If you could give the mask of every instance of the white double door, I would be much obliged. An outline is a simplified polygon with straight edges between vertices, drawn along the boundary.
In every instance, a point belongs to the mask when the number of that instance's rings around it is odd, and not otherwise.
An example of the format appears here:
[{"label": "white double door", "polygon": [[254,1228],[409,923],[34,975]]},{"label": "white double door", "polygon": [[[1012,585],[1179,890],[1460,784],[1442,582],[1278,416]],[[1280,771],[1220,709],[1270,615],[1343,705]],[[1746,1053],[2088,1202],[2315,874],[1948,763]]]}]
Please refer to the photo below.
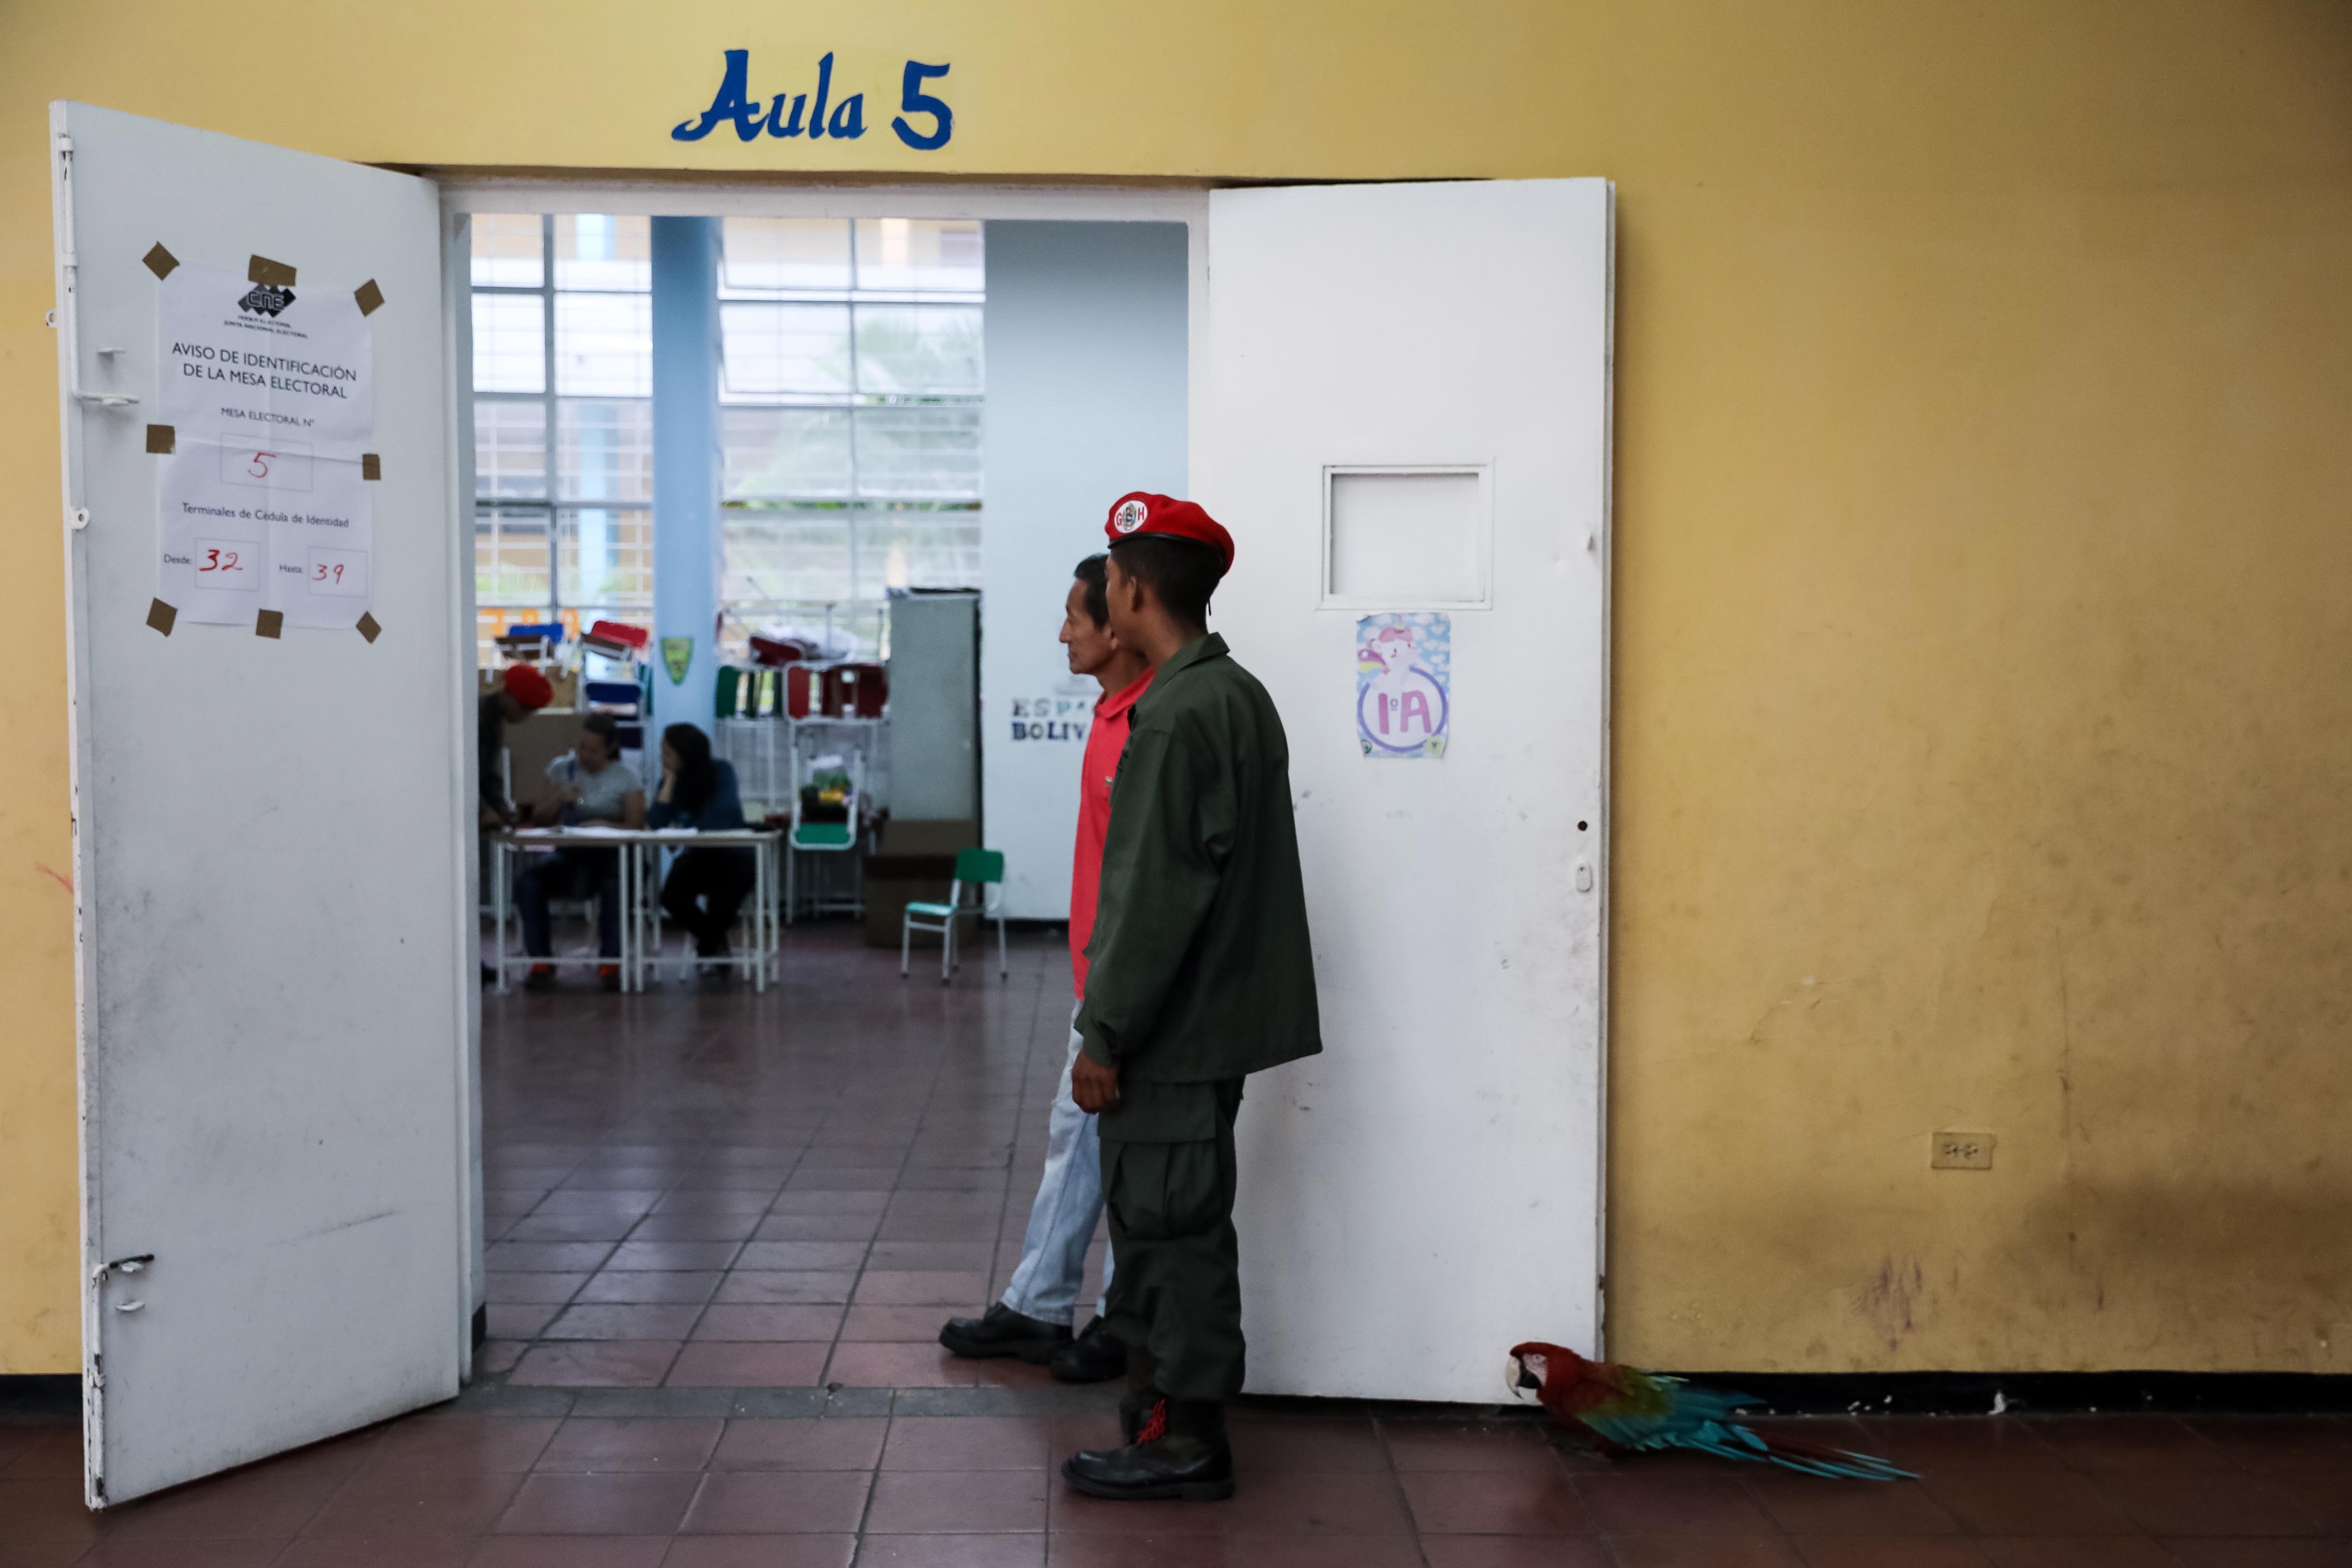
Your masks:
[{"label": "white double door", "polygon": [[[68,600],[82,1152],[85,1428],[89,1502],[114,1503],[455,1395],[469,1355],[468,1071],[475,936],[466,877],[475,833],[464,759],[473,631],[464,625],[470,544],[454,507],[451,375],[438,192],[427,182],[68,102],[51,110]],[[257,256],[294,270],[293,295],[348,300],[372,279],[383,303],[365,317],[373,374],[371,595],[279,631],[155,609],[178,591],[159,574],[159,470],[170,344],[159,342],[159,268],[215,267],[246,279]],[[355,626],[362,604],[379,629],[373,642]],[[258,522],[220,531],[265,537]]]},{"label": "white double door", "polygon": [[[438,195],[430,183],[69,103],[53,107],[73,723],[89,1500],[117,1502],[453,1395],[466,1370],[471,1303],[467,1046],[473,980],[467,529],[455,487],[456,329]],[[1193,489],[1241,542],[1216,622],[1286,715],[1328,1054],[1255,1080],[1245,1118],[1244,1263],[1255,1388],[1292,1394],[1493,1399],[1502,1349],[1521,1337],[1599,1344],[1611,193],[1589,180],[1217,192],[1209,204],[1207,319],[1193,328]],[[142,258],[159,242],[177,259],[242,268],[255,255],[297,268],[298,289],[376,287],[373,640],[335,630],[148,624],[156,588],[157,482],[145,433],[157,394],[156,277]],[[1444,754],[1370,755],[1359,731],[1364,616],[1447,627]]]}]

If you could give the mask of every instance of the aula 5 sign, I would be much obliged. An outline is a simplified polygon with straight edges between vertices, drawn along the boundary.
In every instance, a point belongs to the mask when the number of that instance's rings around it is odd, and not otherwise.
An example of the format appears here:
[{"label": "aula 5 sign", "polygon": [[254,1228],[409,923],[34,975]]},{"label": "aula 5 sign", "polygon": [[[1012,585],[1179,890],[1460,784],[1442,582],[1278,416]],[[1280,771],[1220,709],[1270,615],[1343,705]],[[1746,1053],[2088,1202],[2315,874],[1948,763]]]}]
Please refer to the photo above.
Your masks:
[{"label": "aula 5 sign", "polygon": [[[708,108],[670,130],[672,140],[699,142],[722,123],[731,125],[740,141],[750,142],[761,137],[856,140],[866,133],[864,90],[842,92],[834,81],[835,55],[828,51],[816,63],[813,90],[776,92],[770,98],[751,89],[748,49],[727,49],[721,79]],[[949,73],[950,66],[907,60],[902,75],[898,111],[889,127],[908,148],[931,152],[945,146],[952,136],[953,111],[942,99],[923,90],[928,83]]]}]

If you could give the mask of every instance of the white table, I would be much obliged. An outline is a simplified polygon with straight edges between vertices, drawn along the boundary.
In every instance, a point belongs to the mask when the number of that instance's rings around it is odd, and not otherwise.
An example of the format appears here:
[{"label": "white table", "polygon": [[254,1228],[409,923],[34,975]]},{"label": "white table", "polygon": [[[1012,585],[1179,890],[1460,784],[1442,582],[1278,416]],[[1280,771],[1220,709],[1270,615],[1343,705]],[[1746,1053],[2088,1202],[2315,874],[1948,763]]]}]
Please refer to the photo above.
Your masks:
[{"label": "white table", "polygon": [[[755,880],[743,917],[750,941],[722,959],[687,959],[688,963],[716,963],[749,971],[755,990],[762,990],[780,960],[780,925],[775,894],[782,833],[776,830],[747,829],[708,832],[675,828],[634,830],[598,826],[582,828],[526,828],[504,830],[491,836],[496,987],[505,992],[509,970],[528,970],[532,964],[595,965],[617,962],[624,991],[643,991],[648,973],[660,966],[663,919],[658,898],[660,852],[664,849],[750,849],[754,855]],[[620,900],[620,955],[615,959],[598,954],[533,956],[509,952],[514,865],[525,850],[611,849],[618,860],[611,894]]]}]

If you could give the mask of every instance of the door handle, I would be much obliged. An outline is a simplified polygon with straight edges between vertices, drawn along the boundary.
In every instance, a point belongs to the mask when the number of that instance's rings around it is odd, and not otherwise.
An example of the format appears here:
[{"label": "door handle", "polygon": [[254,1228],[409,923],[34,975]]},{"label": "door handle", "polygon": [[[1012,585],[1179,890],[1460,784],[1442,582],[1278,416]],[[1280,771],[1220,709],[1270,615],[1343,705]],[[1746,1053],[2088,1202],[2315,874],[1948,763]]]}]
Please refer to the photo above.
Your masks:
[{"label": "door handle", "polygon": [[1575,864],[1573,875],[1575,889],[1580,893],[1588,893],[1592,890],[1594,884],[1593,869],[1589,860],[1580,858]]}]

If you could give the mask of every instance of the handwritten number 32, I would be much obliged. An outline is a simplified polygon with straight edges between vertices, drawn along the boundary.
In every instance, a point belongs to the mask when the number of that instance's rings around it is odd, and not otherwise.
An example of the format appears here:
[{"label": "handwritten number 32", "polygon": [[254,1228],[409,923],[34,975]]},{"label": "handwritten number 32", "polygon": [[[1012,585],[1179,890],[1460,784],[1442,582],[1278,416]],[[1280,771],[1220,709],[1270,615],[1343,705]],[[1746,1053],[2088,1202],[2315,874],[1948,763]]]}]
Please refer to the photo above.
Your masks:
[{"label": "handwritten number 32", "polygon": [[206,563],[199,568],[200,573],[221,571],[233,572],[238,570],[238,552],[235,551],[225,552],[216,547],[206,547]]}]

